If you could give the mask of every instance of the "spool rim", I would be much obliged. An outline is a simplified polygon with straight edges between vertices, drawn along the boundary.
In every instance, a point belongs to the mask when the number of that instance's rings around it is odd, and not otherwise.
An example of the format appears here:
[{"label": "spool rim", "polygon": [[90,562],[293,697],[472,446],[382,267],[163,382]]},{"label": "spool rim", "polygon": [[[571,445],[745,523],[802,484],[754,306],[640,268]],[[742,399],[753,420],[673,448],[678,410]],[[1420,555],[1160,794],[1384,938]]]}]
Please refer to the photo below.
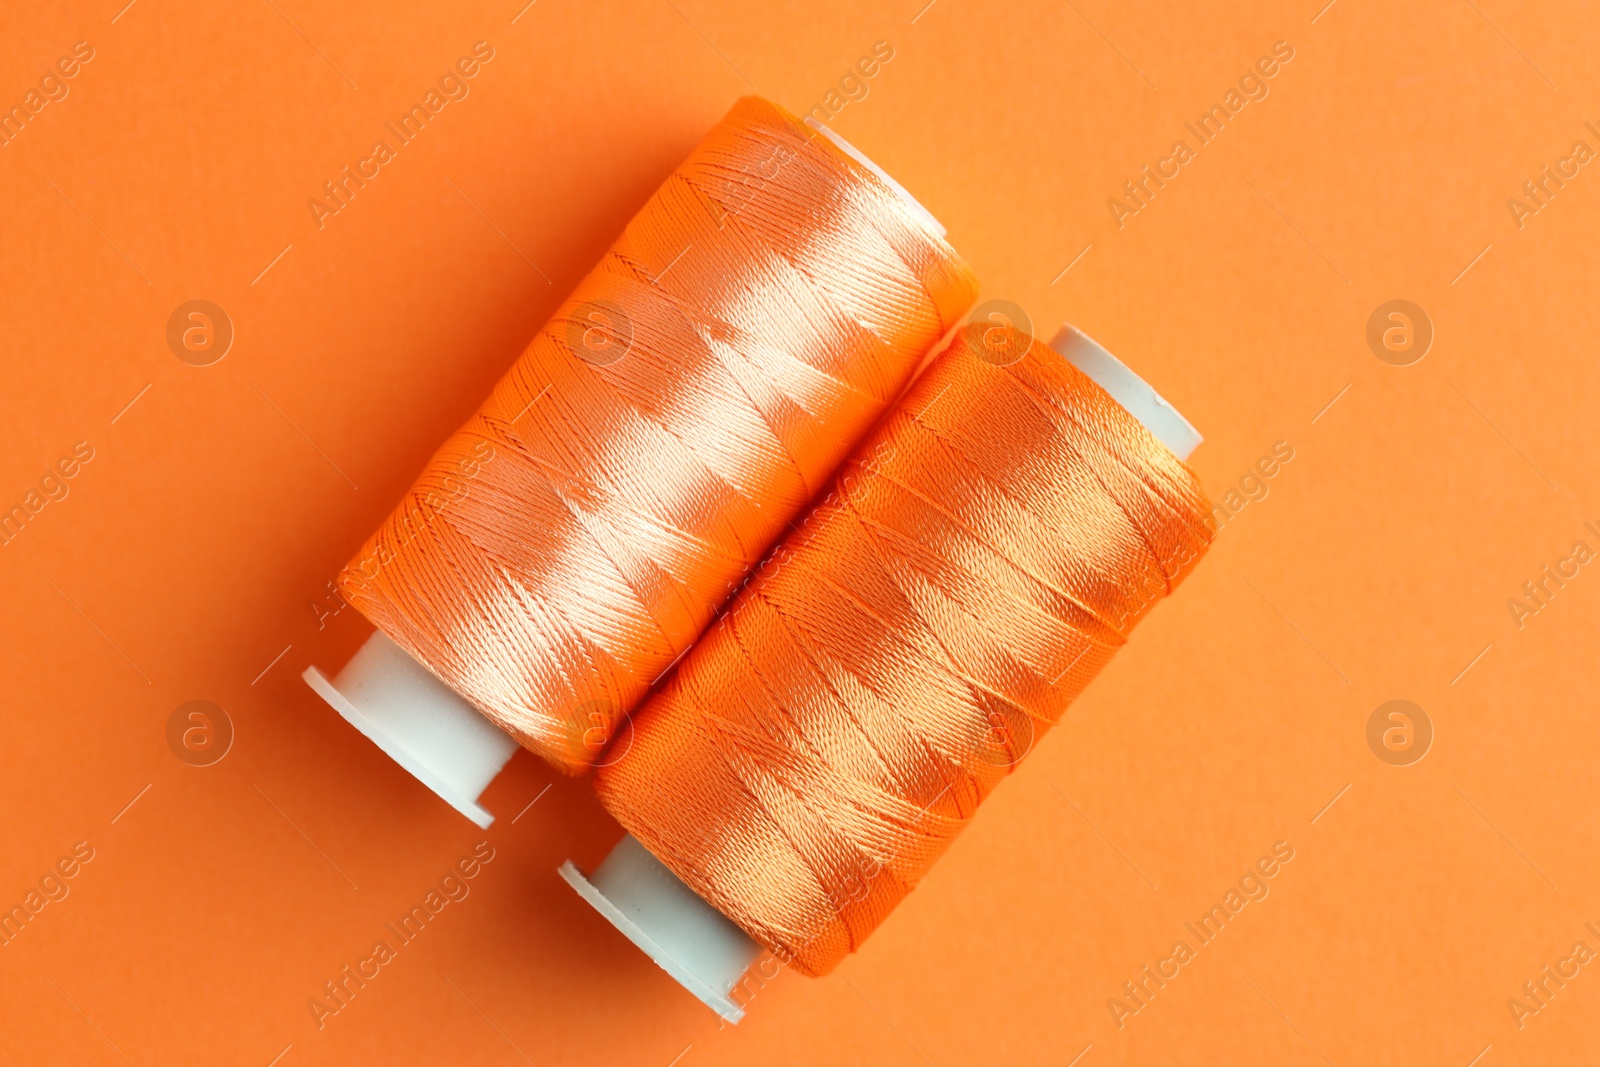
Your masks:
[{"label": "spool rim", "polygon": [[729,997],[719,994],[695,975],[665,948],[652,939],[646,931],[631,919],[578,870],[571,860],[567,860],[557,871],[577,894],[681,985],[728,1022],[736,1024],[744,1017],[745,1009]]},{"label": "spool rim", "polygon": [[345,719],[406,771],[482,829],[487,829],[496,817],[476,802],[476,798],[467,796],[437,775],[401,741],[390,734],[378,723],[364,713],[316,666],[308,666],[302,675],[304,681]]}]

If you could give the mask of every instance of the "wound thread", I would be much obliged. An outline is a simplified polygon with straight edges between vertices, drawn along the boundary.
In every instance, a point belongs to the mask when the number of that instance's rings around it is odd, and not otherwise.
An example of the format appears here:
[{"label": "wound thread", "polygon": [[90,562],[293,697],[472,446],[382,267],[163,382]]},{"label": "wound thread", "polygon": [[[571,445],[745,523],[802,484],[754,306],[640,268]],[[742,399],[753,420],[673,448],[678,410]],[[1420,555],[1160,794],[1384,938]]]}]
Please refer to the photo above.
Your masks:
[{"label": "wound thread", "polygon": [[886,183],[770,102],[743,98],[657,191],[464,426],[442,446],[390,516],[338,577],[340,592],[401,647],[525,746],[568,774],[582,773],[601,754],[627,712],[698,637],[720,606],[903,388],[913,369],[974,301],[977,284],[958,254]]},{"label": "wound thread", "polygon": [[664,685],[634,716],[633,742],[625,755],[596,773],[603,806],[684,882],[786,963],[805,974],[824,975],[863,941],[925,874],[988,796],[1123,643],[1134,625],[1191,570],[1214,537],[1209,505],[1191,471],[1092,381],[1048,348],[1019,333],[997,345],[987,324],[966,328],[849,459],[830,494],[774,552]]}]

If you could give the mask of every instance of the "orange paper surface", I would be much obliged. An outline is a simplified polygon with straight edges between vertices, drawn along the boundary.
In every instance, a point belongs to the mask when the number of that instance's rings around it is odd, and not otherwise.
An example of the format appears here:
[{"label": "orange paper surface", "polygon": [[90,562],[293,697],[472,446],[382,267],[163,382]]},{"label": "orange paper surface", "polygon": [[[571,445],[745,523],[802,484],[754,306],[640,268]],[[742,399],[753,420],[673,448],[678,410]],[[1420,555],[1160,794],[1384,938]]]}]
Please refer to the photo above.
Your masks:
[{"label": "orange paper surface", "polygon": [[[1593,640],[1600,614],[1595,335],[1599,22],[1580,4],[1146,4],[616,3],[312,4],[118,0],[0,12],[0,135],[1,509],[21,508],[0,545],[4,614],[0,877],[0,1061],[57,1064],[635,1063],[1580,1064],[1600,1054],[1600,838]],[[336,670],[371,631],[326,585],[654,188],[739,95],[758,91],[798,113],[814,107],[938,215],[993,297],[1020,304],[1045,338],[1069,319],[1137,370],[1208,436],[1192,462],[1213,498],[1233,506],[1215,546],[860,953],[821,981],[784,974],[752,991],[745,1023],[727,1028],[573,895],[555,873],[564,858],[591,870],[620,835],[590,789],[519,753],[483,799],[501,818],[482,834],[345,724],[298,679],[308,663]],[[417,906],[428,918],[410,941],[390,928]]]}]

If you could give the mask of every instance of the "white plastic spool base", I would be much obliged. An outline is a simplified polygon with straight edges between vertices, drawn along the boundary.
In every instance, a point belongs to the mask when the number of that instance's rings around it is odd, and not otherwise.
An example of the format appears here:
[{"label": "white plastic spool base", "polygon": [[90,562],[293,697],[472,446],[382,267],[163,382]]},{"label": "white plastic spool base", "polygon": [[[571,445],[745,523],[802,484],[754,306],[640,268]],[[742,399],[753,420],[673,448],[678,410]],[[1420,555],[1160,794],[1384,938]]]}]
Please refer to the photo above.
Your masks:
[{"label": "white plastic spool base", "polygon": [[[627,834],[587,880],[569,860],[559,871],[581,896],[681,984],[729,1022],[738,1023],[745,1011],[730,997],[750,965],[763,951],[744,931],[694,892],[632,836]],[[1196,429],[1149,385],[1092,339],[1068,324],[1053,339],[1050,346],[1097,383],[1179,458],[1186,460],[1203,439]]]},{"label": "white plastic spool base", "polygon": [[480,827],[487,828],[495,817],[477,802],[482,793],[518,748],[517,743],[380,631],[376,631],[331,682],[317,667],[307,667],[302,678],[349,722],[410,773]]},{"label": "white plastic spool base", "polygon": [[1186,461],[1203,440],[1202,435],[1169,403],[1141,378],[1109,352],[1075,327],[1068,324],[1062,327],[1050,342],[1050,347],[1092,379],[1181,460]]},{"label": "white plastic spool base", "polygon": [[586,878],[569,859],[558,872],[590,904],[677,981],[729,1022],[737,1023],[745,1013],[731,995],[749,966],[762,954],[762,948],[741,929],[695,893],[631,835],[624,836],[590,878]]}]

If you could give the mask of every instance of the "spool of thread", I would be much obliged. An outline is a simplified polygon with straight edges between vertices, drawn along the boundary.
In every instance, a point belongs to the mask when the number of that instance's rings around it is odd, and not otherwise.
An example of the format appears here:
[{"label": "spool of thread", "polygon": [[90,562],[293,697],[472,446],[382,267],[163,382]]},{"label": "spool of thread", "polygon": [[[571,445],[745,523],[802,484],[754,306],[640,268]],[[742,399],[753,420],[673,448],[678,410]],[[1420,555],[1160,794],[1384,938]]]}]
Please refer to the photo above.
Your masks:
[{"label": "spool of thread", "polygon": [[929,869],[997,783],[1011,771],[1123,642],[1135,624],[1193,568],[1213,537],[1209,505],[1184,461],[1201,438],[1154,390],[1083,334],[1066,327],[1049,348],[1021,335],[979,324],[962,332],[847,462],[829,497],[774,552],[661,689],[635,713],[633,746],[595,777],[601,801],[629,833],[589,878],[568,862],[560,871],[578,892],[679,981],[731,1022],[742,1017],[737,982],[764,950],[803,974],[824,975],[868,936]]},{"label": "spool of thread", "polygon": [[976,296],[976,282],[931,215],[881,170],[827,129],[808,127],[767,101],[740,100],[643,207],[599,265],[582,281],[470,420],[437,452],[415,484],[338,578],[341,592],[378,630],[334,679],[309,667],[306,682],[394,759],[481,827],[493,820],[478,798],[521,743],[565,773],[584,773],[617,735],[628,711],[692,644],[722,604],[900,392],[928,351],[954,327]]}]

